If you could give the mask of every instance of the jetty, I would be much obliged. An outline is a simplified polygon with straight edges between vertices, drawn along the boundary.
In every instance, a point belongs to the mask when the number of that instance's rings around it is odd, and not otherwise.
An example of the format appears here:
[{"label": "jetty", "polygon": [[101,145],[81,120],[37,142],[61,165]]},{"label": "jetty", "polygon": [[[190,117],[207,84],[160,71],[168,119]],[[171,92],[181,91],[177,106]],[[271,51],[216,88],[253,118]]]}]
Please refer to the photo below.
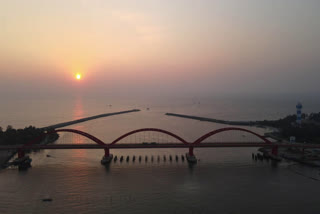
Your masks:
[{"label": "jetty", "polygon": [[85,122],[87,121],[96,119],[106,117],[117,115],[130,113],[134,112],[138,112],[141,110],[137,109],[132,109],[134,110],[123,111],[110,113],[102,114],[97,115],[84,118],[83,118],[76,120],[65,122],[60,123],[52,125],[45,127],[41,128],[44,129],[52,129],[61,128],[67,126],[68,126],[79,123]]},{"label": "jetty", "polygon": [[164,115],[171,116],[185,118],[190,119],[202,121],[217,123],[229,125],[246,126],[258,126],[259,121],[230,121],[217,119],[201,117],[195,116],[187,115],[172,113],[167,113]]}]

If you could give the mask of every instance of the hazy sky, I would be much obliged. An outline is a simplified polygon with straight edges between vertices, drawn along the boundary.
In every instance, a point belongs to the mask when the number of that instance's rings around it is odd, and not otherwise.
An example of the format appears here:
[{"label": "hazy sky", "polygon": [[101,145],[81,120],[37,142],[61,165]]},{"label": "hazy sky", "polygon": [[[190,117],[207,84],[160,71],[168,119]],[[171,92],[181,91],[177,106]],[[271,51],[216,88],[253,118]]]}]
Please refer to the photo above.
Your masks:
[{"label": "hazy sky", "polygon": [[[196,0],[121,0],[0,0],[0,94],[7,95],[12,93],[31,94],[73,93],[77,91],[83,93],[134,94],[138,93],[171,94],[207,94],[211,95],[229,93],[239,94],[253,93],[258,94],[279,93],[320,93],[320,1],[316,0]],[[80,82],[73,77],[77,73],[82,73],[83,77]]]}]

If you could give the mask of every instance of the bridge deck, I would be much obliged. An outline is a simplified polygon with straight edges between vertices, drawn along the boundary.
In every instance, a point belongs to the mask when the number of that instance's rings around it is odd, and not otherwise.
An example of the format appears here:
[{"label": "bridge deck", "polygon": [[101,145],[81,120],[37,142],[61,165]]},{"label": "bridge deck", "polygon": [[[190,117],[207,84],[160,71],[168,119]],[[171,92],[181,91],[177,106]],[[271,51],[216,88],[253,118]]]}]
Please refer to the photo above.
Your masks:
[{"label": "bridge deck", "polygon": [[320,148],[320,144],[304,144],[282,143],[275,143],[271,144],[261,143],[246,143],[226,142],[220,143],[214,142],[216,143],[204,143],[192,145],[187,145],[179,143],[154,144],[118,144],[110,145],[88,144],[58,144],[36,145],[26,146],[20,145],[0,146],[0,150],[10,150],[25,149],[29,149],[33,150],[34,149],[102,149],[106,148],[113,149],[145,149],[166,148],[188,148],[191,146],[195,148],[208,148],[213,147],[217,148],[230,147],[271,147],[275,146],[287,148],[289,147],[310,148]]}]

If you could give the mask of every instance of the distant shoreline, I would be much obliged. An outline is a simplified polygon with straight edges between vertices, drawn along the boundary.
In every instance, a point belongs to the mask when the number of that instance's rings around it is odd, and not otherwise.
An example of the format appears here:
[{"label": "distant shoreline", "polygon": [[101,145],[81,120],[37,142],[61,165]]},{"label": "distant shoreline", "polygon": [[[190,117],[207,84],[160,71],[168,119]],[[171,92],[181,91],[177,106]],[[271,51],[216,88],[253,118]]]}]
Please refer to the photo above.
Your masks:
[{"label": "distant shoreline", "polygon": [[17,153],[15,152],[11,152],[9,155],[9,151],[0,151],[0,167],[1,165],[0,170],[4,167],[4,165]]}]

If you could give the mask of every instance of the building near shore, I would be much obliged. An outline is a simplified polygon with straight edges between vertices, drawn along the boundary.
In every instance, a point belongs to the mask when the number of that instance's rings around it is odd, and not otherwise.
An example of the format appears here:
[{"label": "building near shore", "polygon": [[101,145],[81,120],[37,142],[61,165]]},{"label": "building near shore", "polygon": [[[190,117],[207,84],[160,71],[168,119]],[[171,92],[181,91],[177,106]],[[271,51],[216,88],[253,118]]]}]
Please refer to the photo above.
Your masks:
[{"label": "building near shore", "polygon": [[303,107],[301,103],[299,101],[296,106],[296,117],[297,115],[296,123],[300,126],[301,125],[302,115],[302,109]]}]

